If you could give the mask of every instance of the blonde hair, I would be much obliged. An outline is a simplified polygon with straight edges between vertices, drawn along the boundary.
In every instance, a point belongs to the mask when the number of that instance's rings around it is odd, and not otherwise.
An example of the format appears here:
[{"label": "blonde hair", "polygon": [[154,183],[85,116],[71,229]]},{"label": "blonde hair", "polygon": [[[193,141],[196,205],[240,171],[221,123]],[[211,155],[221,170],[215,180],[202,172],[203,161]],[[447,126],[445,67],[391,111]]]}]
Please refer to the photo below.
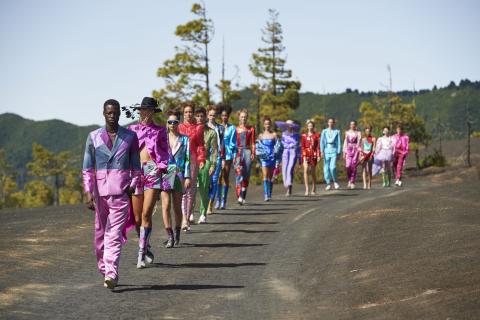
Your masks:
[{"label": "blonde hair", "polygon": [[248,118],[248,110],[245,108],[242,109],[237,112],[237,116],[239,117],[241,113],[245,113],[247,116]]}]

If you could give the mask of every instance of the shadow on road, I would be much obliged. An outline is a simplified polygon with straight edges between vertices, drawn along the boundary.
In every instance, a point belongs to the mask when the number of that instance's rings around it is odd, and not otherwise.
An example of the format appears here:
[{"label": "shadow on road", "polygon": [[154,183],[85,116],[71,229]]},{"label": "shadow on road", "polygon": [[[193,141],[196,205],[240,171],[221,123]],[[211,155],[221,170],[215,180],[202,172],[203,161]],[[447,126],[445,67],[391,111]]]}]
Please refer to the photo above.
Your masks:
[{"label": "shadow on road", "polygon": [[[289,208],[288,208],[259,208],[255,210],[267,211],[267,212],[274,211],[282,211],[289,210]],[[242,207],[244,208],[239,208],[227,209],[227,211],[243,211],[252,210],[250,207],[250,209],[247,207]],[[283,204],[278,204],[280,205],[283,207]]]},{"label": "shadow on road", "polygon": [[254,243],[250,244],[238,243],[222,243],[202,244],[196,244],[184,243],[183,242],[182,247],[191,247],[212,248],[221,248],[225,247],[229,248],[246,247],[254,247],[265,246],[268,244]]},{"label": "shadow on road", "polygon": [[[295,198],[282,199],[274,200],[275,201],[279,201],[286,202],[286,201],[290,202],[294,201],[295,202],[306,202],[317,201],[321,201],[321,198],[316,198],[303,196],[304,198],[299,197],[301,196],[294,196]],[[297,204],[289,204],[292,205],[298,206]],[[281,205],[287,205],[282,203]]]},{"label": "shadow on road", "polygon": [[278,222],[269,222],[251,221],[246,221],[244,222],[208,222],[209,225],[262,225],[267,224],[269,225],[274,224],[278,224]]},{"label": "shadow on road", "polygon": [[[135,291],[156,290],[190,290],[194,291],[194,290],[217,289],[239,289],[244,288],[244,286],[224,285],[197,285],[194,284],[190,285],[146,285],[142,286],[130,285],[118,285],[117,288],[112,292],[119,293]],[[121,289],[125,286],[126,288]]]},{"label": "shadow on road", "polygon": [[325,194],[321,196],[324,197],[333,197],[340,196],[338,197],[345,196],[356,196],[360,195],[358,193],[354,194],[340,193],[332,193],[330,194]]},{"label": "shadow on road", "polygon": [[267,212],[251,212],[233,213],[227,213],[229,212],[223,213],[218,213],[218,215],[238,215],[243,216],[254,215],[256,216],[267,215],[283,214],[287,214],[290,212],[269,212],[271,211],[286,210],[288,209],[278,209],[274,210],[261,210],[264,211],[269,211]]},{"label": "shadow on road", "polygon": [[188,263],[178,264],[158,263],[154,263],[150,266],[153,266],[159,268],[231,268],[249,266],[264,266],[267,264],[265,263]]},{"label": "shadow on road", "polygon": [[275,233],[280,231],[272,230],[247,230],[237,229],[233,229],[231,230],[215,230],[205,231],[201,231],[195,232],[197,231],[190,232],[193,233],[237,233],[245,233],[249,234],[260,233]]}]

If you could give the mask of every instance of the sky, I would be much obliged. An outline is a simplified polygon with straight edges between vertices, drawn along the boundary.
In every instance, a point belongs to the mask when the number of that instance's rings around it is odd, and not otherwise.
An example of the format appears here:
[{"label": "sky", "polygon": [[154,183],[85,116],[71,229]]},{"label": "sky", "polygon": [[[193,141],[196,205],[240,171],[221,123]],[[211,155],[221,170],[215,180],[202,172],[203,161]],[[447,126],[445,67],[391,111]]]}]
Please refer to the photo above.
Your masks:
[{"label": "sky", "polygon": [[[240,86],[246,86],[254,81],[248,67],[252,55],[261,45],[261,31],[267,20],[269,7],[279,11],[279,20],[283,27],[287,68],[293,69],[293,78],[302,82],[302,91],[339,93],[348,88],[370,91],[383,90],[388,82],[387,65],[391,65],[394,90],[431,88],[435,85],[446,86],[452,80],[458,83],[460,79],[480,80],[480,0],[405,0],[399,1],[371,0],[341,0],[337,1],[307,0],[288,1],[284,0],[205,0],[208,12],[215,25],[215,35],[210,48],[212,69],[211,74],[214,84],[220,80],[223,38],[225,46],[226,78],[232,78],[239,71],[235,80]],[[175,46],[181,43],[174,35],[175,27],[193,18],[190,9],[194,1],[178,0],[90,0],[74,1],[52,0],[0,0],[0,113],[11,112],[36,120],[59,119],[79,125],[103,124],[102,107],[104,100],[115,98],[123,105],[130,105],[141,101],[142,97],[151,95],[153,89],[160,89],[165,84],[155,73],[163,61],[173,56]],[[124,117],[120,123],[128,122]]]}]

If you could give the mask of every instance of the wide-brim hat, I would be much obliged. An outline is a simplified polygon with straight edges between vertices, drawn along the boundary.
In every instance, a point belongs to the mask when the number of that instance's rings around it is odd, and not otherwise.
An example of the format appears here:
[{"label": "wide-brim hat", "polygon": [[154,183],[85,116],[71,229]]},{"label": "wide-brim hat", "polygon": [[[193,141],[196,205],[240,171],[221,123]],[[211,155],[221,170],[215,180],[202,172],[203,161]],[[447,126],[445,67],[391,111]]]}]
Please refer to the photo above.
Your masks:
[{"label": "wide-brim hat", "polygon": [[300,125],[297,124],[290,120],[286,120],[288,121],[276,121],[275,123],[278,128],[280,128],[280,130],[285,131],[292,127],[293,131],[299,131],[300,129]]},{"label": "wide-brim hat", "polygon": [[154,98],[150,97],[144,97],[142,100],[141,104],[136,104],[134,107],[135,110],[144,109],[150,109],[154,111],[155,112],[162,112],[161,108],[158,105],[158,103]]}]

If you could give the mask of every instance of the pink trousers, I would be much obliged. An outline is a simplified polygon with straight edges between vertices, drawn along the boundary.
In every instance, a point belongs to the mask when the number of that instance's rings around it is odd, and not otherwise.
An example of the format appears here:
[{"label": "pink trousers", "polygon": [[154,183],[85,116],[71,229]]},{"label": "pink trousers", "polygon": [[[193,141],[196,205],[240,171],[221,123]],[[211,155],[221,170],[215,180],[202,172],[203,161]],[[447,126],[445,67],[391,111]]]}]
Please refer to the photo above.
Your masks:
[{"label": "pink trousers", "polygon": [[358,153],[355,152],[354,154],[346,154],[345,163],[346,170],[348,181],[351,183],[355,183],[356,176],[357,172],[357,167]]},{"label": "pink trousers", "polygon": [[124,242],[122,232],[128,216],[128,210],[130,206],[130,200],[127,194],[114,196],[99,196],[96,200],[96,211],[94,244],[97,261],[97,266],[100,273],[105,276],[113,279],[118,277],[118,271],[121,249]]},{"label": "pink trousers", "polygon": [[193,212],[195,204],[195,199],[197,187],[197,180],[199,171],[199,167],[198,163],[195,158],[195,160],[190,162],[190,186],[185,191],[182,197],[182,212],[188,219]]},{"label": "pink trousers", "polygon": [[402,154],[396,154],[395,156],[393,165],[395,170],[395,176],[396,180],[401,180],[402,176],[402,172],[405,162],[406,156]]}]

